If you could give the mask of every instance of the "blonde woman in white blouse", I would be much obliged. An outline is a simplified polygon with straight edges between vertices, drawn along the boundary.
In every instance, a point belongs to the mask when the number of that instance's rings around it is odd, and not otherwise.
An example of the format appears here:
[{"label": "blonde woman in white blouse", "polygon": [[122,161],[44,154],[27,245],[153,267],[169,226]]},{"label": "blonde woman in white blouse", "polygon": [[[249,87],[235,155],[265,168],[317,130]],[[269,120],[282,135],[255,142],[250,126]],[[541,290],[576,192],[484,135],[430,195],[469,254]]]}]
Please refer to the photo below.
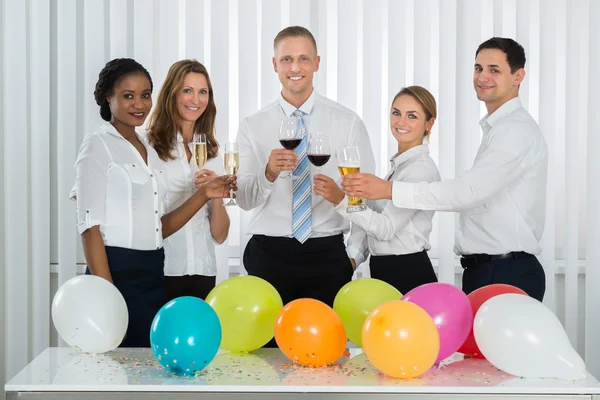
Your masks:
[{"label": "blonde woman in white blouse", "polygon": [[179,229],[211,198],[228,196],[230,190],[235,188],[235,180],[225,176],[212,179],[203,184],[189,200],[171,212],[165,213],[163,202],[166,182],[163,164],[154,150],[134,129],[143,124],[152,106],[152,81],[146,69],[133,59],[116,59],[107,63],[99,75],[94,94],[102,118],[107,122],[97,131],[84,137],[76,163],[76,184],[70,196],[77,201],[77,226],[82,238],[83,248],[88,266],[86,273],[102,277],[113,283],[123,295],[129,311],[129,322],[126,336],[120,347],[149,347],[150,325],[156,313],[164,303],[164,262],[163,239]]},{"label": "blonde woman in white blouse", "polygon": [[[223,159],[218,155],[219,145],[215,137],[215,125],[216,109],[210,77],[205,67],[197,61],[188,59],[176,62],[171,66],[160,92],[149,124],[147,136],[148,140],[165,164],[165,169],[168,177],[165,203],[166,213],[177,207],[193,195],[193,181],[200,183],[217,175],[224,174]],[[198,211],[183,228],[165,240],[165,256],[166,296],[168,300],[182,296],[194,296],[204,299],[215,285],[217,270],[215,252],[215,244],[222,244],[226,239],[229,231],[230,221],[221,199],[214,199]],[[189,145],[195,132],[206,134],[207,150],[207,160],[203,170],[195,171],[194,163],[190,163],[192,154]]]},{"label": "blonde woman in white blouse", "polygon": [[[350,214],[346,213],[347,201],[343,191],[330,178],[320,175],[315,178],[315,192],[335,204],[338,213],[351,221],[353,225],[352,229],[361,229],[365,231],[371,257],[370,262],[371,277],[388,282],[404,294],[414,288],[423,284],[438,281],[427,253],[430,248],[429,238],[432,228],[433,211],[421,211],[397,208],[388,200],[367,201],[367,210]],[[428,144],[424,144],[424,139],[429,136],[437,115],[435,99],[428,90],[419,86],[411,86],[403,89],[394,97],[390,113],[390,127],[392,134],[398,143],[398,151],[391,159],[391,168],[384,179],[391,181],[418,182],[431,182],[440,180],[438,168],[429,154]],[[363,254],[357,261],[357,265],[366,259],[367,254]]]}]

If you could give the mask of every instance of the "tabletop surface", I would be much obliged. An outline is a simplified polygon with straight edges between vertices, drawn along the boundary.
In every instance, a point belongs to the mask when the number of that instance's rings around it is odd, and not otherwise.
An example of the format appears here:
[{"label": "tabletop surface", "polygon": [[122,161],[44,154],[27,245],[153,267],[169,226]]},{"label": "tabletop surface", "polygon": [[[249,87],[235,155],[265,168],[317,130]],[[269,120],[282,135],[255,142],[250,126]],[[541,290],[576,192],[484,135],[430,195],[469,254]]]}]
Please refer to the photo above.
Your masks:
[{"label": "tabletop surface", "polygon": [[271,392],[292,393],[296,392],[371,393],[410,393],[551,394],[600,394],[600,383],[591,376],[581,380],[525,379],[507,374],[499,370],[483,359],[465,359],[457,353],[420,377],[408,380],[391,378],[379,373],[368,360],[361,349],[350,349],[350,353],[331,366],[320,368],[310,368],[294,364],[278,349],[261,349],[248,354],[236,354],[220,352],[206,368],[193,376],[185,377],[171,374],[160,366],[149,349],[120,349],[101,355],[86,354],[71,348],[48,348],[5,385],[6,392],[53,391],[78,391],[95,392],[99,391],[128,392]]}]

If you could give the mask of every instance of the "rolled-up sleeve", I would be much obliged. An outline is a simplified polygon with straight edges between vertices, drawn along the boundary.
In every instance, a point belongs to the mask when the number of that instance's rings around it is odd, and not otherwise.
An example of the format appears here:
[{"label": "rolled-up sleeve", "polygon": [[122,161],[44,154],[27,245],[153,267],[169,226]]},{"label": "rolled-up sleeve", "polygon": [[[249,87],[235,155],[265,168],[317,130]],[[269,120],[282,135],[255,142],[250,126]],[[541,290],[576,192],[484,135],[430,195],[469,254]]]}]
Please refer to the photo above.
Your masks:
[{"label": "rolled-up sleeve", "polygon": [[76,172],[76,181],[74,191],[71,195],[76,194],[77,212],[77,227],[80,234],[92,227],[96,225],[100,226],[105,223],[106,211],[107,174],[110,163],[110,156],[107,148],[101,138],[96,135],[87,135],[84,139],[77,159],[75,164]]}]

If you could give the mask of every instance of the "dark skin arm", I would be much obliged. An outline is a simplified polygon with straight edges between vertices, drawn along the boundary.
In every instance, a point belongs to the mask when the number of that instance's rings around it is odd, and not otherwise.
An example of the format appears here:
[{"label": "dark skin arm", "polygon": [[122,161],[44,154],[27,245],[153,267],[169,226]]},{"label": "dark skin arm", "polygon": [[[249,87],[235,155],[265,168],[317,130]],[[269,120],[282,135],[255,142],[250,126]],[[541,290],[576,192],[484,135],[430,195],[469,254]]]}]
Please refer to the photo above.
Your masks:
[{"label": "dark skin arm", "polygon": [[82,233],[82,240],[83,248],[88,267],[92,275],[95,275],[104,278],[113,284],[112,276],[109,267],[103,239],[99,226],[96,225],[88,229]]}]

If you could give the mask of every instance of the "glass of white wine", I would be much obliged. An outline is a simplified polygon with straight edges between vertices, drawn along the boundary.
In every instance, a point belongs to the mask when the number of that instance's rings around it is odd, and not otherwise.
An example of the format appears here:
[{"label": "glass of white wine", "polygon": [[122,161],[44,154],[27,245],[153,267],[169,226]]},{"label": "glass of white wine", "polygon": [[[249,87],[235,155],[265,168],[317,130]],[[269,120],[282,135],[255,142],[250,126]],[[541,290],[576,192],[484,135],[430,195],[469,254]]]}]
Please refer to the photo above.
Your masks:
[{"label": "glass of white wine", "polygon": [[[237,174],[239,167],[239,153],[237,145],[235,142],[228,142],[225,144],[224,165],[225,173],[230,176],[233,176]],[[230,196],[228,202],[224,202],[224,206],[236,206],[238,205],[236,201],[233,197],[233,191],[230,191]]]},{"label": "glass of white wine", "polygon": [[207,151],[206,134],[202,133],[194,133],[192,137],[192,142],[190,143],[191,157],[190,164],[191,168],[192,182],[192,187],[194,187],[194,183],[196,179],[195,174],[198,171],[203,167],[206,162],[207,158]]},{"label": "glass of white wine", "polygon": [[[358,147],[354,146],[350,147],[344,147],[336,150],[336,156],[338,163],[338,168],[341,175],[343,176],[354,173],[360,173],[360,159]],[[357,212],[366,210],[366,206],[363,202],[362,198],[353,196],[348,196],[348,206],[345,212],[350,213]]]}]

